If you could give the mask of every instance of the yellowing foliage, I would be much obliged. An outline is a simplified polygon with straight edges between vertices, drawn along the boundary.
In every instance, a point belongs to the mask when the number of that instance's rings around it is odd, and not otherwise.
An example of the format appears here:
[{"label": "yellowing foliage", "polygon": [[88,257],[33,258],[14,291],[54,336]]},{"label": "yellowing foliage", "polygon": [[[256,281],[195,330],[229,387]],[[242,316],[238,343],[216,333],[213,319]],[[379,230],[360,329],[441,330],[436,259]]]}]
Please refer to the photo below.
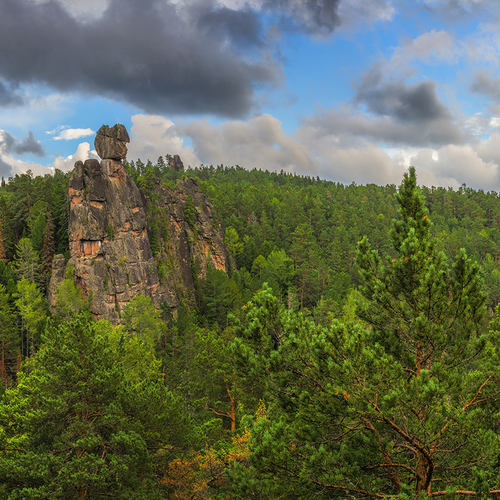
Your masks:
[{"label": "yellowing foliage", "polygon": [[[249,445],[251,433],[247,427],[243,432],[232,437],[230,446],[226,450],[218,451],[208,445],[202,452],[194,452],[182,459],[176,459],[169,463],[165,471],[165,476],[162,482],[170,491],[169,499],[184,500],[202,499],[207,500],[215,500],[211,493],[211,489],[220,487],[227,483],[227,478],[225,472],[235,462],[244,463],[248,461],[249,453]],[[267,418],[267,409],[261,400],[255,416],[256,421]],[[218,495],[218,499],[224,498]]]}]

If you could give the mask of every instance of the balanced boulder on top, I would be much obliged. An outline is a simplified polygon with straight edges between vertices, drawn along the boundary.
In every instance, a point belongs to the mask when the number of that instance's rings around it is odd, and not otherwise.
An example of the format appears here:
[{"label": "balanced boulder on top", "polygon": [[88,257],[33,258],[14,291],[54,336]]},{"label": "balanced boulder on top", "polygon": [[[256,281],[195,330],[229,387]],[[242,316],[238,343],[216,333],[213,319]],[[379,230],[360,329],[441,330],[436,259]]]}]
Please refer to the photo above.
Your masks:
[{"label": "balanced boulder on top", "polygon": [[126,143],[131,142],[126,128],[121,124],[117,124],[111,127],[104,125],[98,130],[94,143],[95,150],[101,159],[121,160],[125,158],[127,153]]}]

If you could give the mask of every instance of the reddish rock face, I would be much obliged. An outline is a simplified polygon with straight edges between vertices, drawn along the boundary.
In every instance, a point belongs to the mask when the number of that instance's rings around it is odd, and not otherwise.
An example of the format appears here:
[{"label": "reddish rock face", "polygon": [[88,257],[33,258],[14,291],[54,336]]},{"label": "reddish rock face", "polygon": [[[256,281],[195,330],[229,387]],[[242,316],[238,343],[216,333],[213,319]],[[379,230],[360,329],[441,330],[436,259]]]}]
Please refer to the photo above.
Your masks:
[{"label": "reddish rock face", "polygon": [[[224,242],[224,233],[213,206],[200,189],[195,179],[187,178],[178,182],[174,191],[167,186],[157,183],[153,190],[155,199],[154,204],[157,216],[165,227],[158,236],[159,258],[161,262],[168,263],[168,281],[173,284],[177,294],[181,298],[189,296],[194,289],[194,274],[198,279],[206,276],[207,267],[212,266],[227,273],[228,269],[228,262],[227,253]],[[148,213],[152,212],[151,201],[146,197]],[[190,215],[188,219],[186,215],[187,211]]]},{"label": "reddish rock face", "polygon": [[[69,233],[71,259],[66,267],[60,255],[55,260],[49,292],[50,303],[54,308],[57,286],[64,280],[65,270],[73,269],[73,278],[87,297],[92,293],[92,312],[96,318],[104,318],[116,323],[121,322],[121,314],[128,303],[138,295],[150,296],[157,309],[164,302],[175,312],[182,301],[188,305],[194,298],[194,273],[203,278],[209,265],[227,272],[228,264],[222,229],[213,207],[193,179],[185,179],[179,182],[175,191],[157,182],[150,194],[155,199],[154,204],[145,193],[140,191],[119,160],[88,160],[84,163],[77,162],[69,183],[70,210]],[[148,236],[148,224],[155,218],[153,226],[161,229],[156,236],[157,245],[155,257]]]},{"label": "reddish rock face", "polygon": [[[74,268],[74,279],[87,296],[92,292],[93,301],[92,312],[95,317],[108,319],[116,323],[120,321],[120,315],[127,303],[138,295],[150,296],[158,308],[165,299],[169,303],[169,295],[167,289],[160,286],[158,272],[147,235],[147,220],[140,191],[127,173],[122,163],[114,160],[103,160],[100,164],[95,160],[88,160],[84,163],[77,162],[69,184],[69,191],[71,203],[69,229],[71,259],[68,264]],[[177,307],[175,301],[172,306]]]},{"label": "reddish rock face", "polygon": [[[69,184],[70,211],[69,224],[69,241],[71,257],[66,266],[63,256],[55,256],[49,290],[49,302],[55,307],[57,287],[72,269],[75,282],[83,291],[85,296],[93,298],[91,309],[94,316],[119,323],[124,309],[131,300],[139,295],[150,297],[157,308],[165,303],[175,312],[182,300],[186,305],[193,301],[194,293],[193,273],[203,278],[209,265],[227,272],[228,266],[223,232],[213,207],[200,190],[194,179],[181,180],[174,191],[158,182],[149,193],[141,192],[120,161],[126,154],[125,142],[129,142],[128,132],[121,124],[113,127],[102,126],[96,137],[95,144],[98,154],[104,159],[100,162],[94,159],[76,162]],[[154,256],[148,235],[149,228],[154,226],[156,246]],[[183,165],[177,155],[178,164]],[[154,205],[148,196],[154,198]]]},{"label": "reddish rock face", "polygon": [[171,159],[169,165],[170,168],[178,171],[185,169],[182,161],[179,155],[174,155]]}]

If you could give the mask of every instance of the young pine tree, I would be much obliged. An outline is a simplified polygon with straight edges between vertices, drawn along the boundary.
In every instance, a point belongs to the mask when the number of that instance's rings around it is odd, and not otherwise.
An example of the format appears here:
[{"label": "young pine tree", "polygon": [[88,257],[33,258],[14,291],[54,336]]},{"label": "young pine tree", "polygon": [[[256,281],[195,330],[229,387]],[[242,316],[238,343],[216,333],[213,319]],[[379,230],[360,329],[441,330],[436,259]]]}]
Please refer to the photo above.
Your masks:
[{"label": "young pine tree", "polygon": [[248,327],[240,330],[235,345],[241,371],[262,385],[269,405],[268,419],[260,422],[253,428],[250,460],[255,468],[251,471],[236,468],[233,477],[236,492],[233,498],[246,498],[264,485],[279,498],[404,498],[492,496],[500,493],[498,462],[500,444],[497,428],[500,387],[500,337],[497,328],[488,332],[482,322],[485,298],[480,270],[462,251],[451,268],[444,255],[436,250],[427,210],[416,182],[415,171],[411,168],[399,189],[400,220],[394,222],[392,231],[393,257],[384,262],[364,238],[359,245],[357,260],[365,284],[359,289],[364,298],[359,301],[358,314],[367,323],[334,321],[329,329],[316,325],[299,314],[284,311],[264,289],[246,309]]}]

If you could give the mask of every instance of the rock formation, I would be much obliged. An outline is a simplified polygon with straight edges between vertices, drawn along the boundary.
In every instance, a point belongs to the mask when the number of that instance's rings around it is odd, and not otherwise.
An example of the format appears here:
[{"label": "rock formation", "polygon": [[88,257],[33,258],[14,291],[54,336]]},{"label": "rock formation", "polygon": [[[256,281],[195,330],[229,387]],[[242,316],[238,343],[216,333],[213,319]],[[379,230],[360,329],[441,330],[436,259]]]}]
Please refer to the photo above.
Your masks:
[{"label": "rock formation", "polygon": [[105,318],[115,323],[120,322],[121,314],[128,302],[138,295],[150,296],[157,308],[164,302],[175,312],[181,301],[192,302],[194,297],[194,277],[204,277],[208,264],[227,271],[227,258],[222,229],[211,204],[205,197],[194,179],[179,181],[177,188],[173,191],[155,179],[152,186],[141,192],[119,159],[126,152],[127,132],[121,124],[113,127],[102,126],[94,142],[98,153],[102,157],[114,157],[100,162],[92,159],[76,162],[69,184],[70,210],[69,229],[70,259],[66,265],[60,255],[54,259],[52,277],[49,289],[49,301],[54,308],[57,286],[70,274],[87,297],[92,294],[92,312],[96,318]]},{"label": "rock formation", "polygon": [[170,159],[169,166],[170,168],[174,170],[179,171],[184,169],[184,166],[182,160],[181,160],[179,155],[175,155]]},{"label": "rock formation", "polygon": [[126,128],[122,124],[117,124],[111,127],[104,125],[98,131],[94,142],[94,146],[100,158],[105,159],[117,160],[119,161],[125,158],[127,153],[126,143],[131,142]]},{"label": "rock formation", "polygon": [[[194,284],[193,277],[204,278],[208,264],[227,273],[228,269],[227,253],[224,242],[224,233],[213,206],[199,188],[196,179],[187,178],[178,182],[174,190],[157,182],[152,192],[155,200],[147,199],[147,205],[150,218],[155,217],[160,228],[157,245],[159,260],[165,268],[169,283],[173,284],[176,290],[194,290]],[[156,215],[150,215],[156,210]]]}]

